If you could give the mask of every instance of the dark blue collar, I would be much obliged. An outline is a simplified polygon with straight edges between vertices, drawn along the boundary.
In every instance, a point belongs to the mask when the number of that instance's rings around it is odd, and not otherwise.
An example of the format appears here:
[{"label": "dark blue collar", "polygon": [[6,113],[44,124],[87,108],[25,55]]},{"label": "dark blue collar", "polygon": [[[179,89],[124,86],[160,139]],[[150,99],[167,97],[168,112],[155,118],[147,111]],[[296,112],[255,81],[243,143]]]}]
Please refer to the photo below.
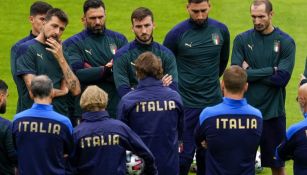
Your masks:
[{"label": "dark blue collar", "polygon": [[270,33],[266,34],[262,34],[262,33],[257,31],[257,30],[254,29],[254,30],[258,35],[263,36],[267,36],[271,35],[280,29],[276,27],[274,27],[273,31]]},{"label": "dark blue collar", "polygon": [[228,104],[226,105],[237,106],[242,106],[247,104],[247,102],[245,98],[243,98],[239,100],[231,99],[232,98],[223,97],[223,103]]},{"label": "dark blue collar", "polygon": [[137,87],[139,88],[151,86],[162,86],[162,81],[154,78],[152,77],[147,77],[141,80],[139,80],[138,85]]},{"label": "dark blue collar", "polygon": [[104,119],[109,118],[109,115],[107,111],[98,111],[94,112],[86,112],[82,114],[82,120],[89,121],[100,121]]},{"label": "dark blue collar", "polygon": [[306,120],[307,117],[307,113],[304,113],[304,117]]},{"label": "dark blue collar", "polygon": [[32,39],[38,37],[36,36],[32,33],[32,30],[31,30],[29,35],[30,39],[31,37]]},{"label": "dark blue collar", "polygon": [[206,28],[208,25],[208,20],[209,18],[206,19],[203,24],[200,25],[196,23],[193,19],[190,18],[189,21],[190,25],[191,23],[193,27],[196,28]]},{"label": "dark blue collar", "polygon": [[154,39],[152,39],[152,41],[148,44],[142,43],[136,39],[133,41],[137,47],[145,48],[149,48],[153,46],[152,45],[154,44]]},{"label": "dark blue collar", "polygon": [[98,34],[97,33],[93,33],[91,30],[87,29],[84,30],[86,34],[90,35],[103,36],[105,34],[106,28],[104,27],[102,32]]},{"label": "dark blue collar", "polygon": [[52,111],[53,109],[53,105],[43,104],[34,103],[31,108],[32,109],[41,110],[45,110]]}]

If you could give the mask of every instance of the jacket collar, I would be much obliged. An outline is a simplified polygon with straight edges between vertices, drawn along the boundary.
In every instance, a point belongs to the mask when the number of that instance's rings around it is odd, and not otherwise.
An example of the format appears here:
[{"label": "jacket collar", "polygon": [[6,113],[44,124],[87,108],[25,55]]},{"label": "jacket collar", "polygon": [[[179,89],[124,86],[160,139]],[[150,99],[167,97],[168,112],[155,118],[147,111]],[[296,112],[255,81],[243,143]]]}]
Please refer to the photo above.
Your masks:
[{"label": "jacket collar", "polygon": [[200,29],[201,28],[206,28],[208,25],[208,20],[209,18],[206,19],[203,24],[200,25],[196,23],[196,22],[192,19],[190,17],[189,22],[193,27],[194,28],[198,29],[196,28]]},{"label": "jacket collar", "polygon": [[137,87],[139,88],[151,86],[162,86],[162,81],[154,78],[152,77],[147,77],[145,78],[141,80],[140,79]]},{"label": "jacket collar", "polygon": [[247,104],[247,102],[245,98],[243,98],[239,100],[229,98],[225,97],[223,97],[223,102],[228,105],[235,106],[242,106]]},{"label": "jacket collar", "polygon": [[53,109],[53,105],[43,104],[34,103],[31,108],[32,109],[41,110],[45,110],[52,111]]},{"label": "jacket collar", "polygon": [[107,111],[98,111],[96,112],[86,112],[82,114],[82,120],[89,121],[99,121],[109,118],[109,115]]}]

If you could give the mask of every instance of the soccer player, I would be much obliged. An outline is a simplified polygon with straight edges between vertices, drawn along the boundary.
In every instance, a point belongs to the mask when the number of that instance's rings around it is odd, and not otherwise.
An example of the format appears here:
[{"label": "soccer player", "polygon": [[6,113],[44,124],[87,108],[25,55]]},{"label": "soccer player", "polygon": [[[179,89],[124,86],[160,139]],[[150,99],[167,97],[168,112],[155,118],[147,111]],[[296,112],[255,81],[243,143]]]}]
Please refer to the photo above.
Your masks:
[{"label": "soccer player", "polygon": [[273,12],[273,8],[271,2],[267,0],[254,0],[250,7],[250,12],[254,26],[254,28],[240,34],[235,37],[233,47],[231,65],[239,65],[247,71],[249,88],[246,94],[246,98],[251,105],[259,109],[262,113],[264,122],[263,127],[263,132],[260,145],[261,151],[261,162],[262,166],[271,168],[273,175],[282,175],[285,173],[284,168],[284,162],[273,159],[275,152],[275,148],[281,143],[285,136],[286,132],[286,114],[285,109],[286,87],[290,79],[293,70],[295,57],[295,42],[291,37],[280,29],[273,26],[272,22]]},{"label": "soccer player", "polygon": [[177,90],[177,84],[178,80],[177,75],[176,61],[174,55],[170,50],[163,46],[153,40],[153,31],[155,27],[154,19],[152,11],[150,9],[143,7],[139,7],[132,12],[131,19],[132,25],[132,29],[135,35],[135,40],[126,45],[117,52],[114,58],[114,78],[116,87],[119,94],[122,97],[136,87],[138,83],[138,81],[135,74],[135,70],[133,64],[134,60],[141,54],[147,51],[153,52],[156,56],[160,57],[164,71],[165,75],[163,78],[164,85],[168,86],[169,85],[172,89]]},{"label": "soccer player", "polygon": [[126,150],[130,150],[143,159],[145,164],[144,173],[149,175],[153,175],[157,174],[157,170],[155,164],[153,155],[145,145],[139,136],[126,125],[119,120],[111,119],[108,113],[105,109],[108,101],[108,95],[96,85],[91,85],[86,88],[81,97],[80,104],[84,112],[82,116],[82,122],[75,128],[73,133],[75,148],[74,153],[72,157],[74,170],[76,168],[76,174],[80,174],[95,175],[99,174],[122,175],[126,175]]},{"label": "soccer player", "polygon": [[244,94],[248,88],[247,77],[246,73],[240,66],[232,66],[225,70],[221,85],[224,95],[223,102],[214,106],[205,108],[202,112],[199,118],[200,127],[196,131],[196,142],[198,146],[203,146],[207,148],[206,155],[206,174],[225,175],[223,174],[234,175],[255,175],[255,157],[260,141],[262,129],[262,116],[260,111],[248,104],[245,98],[243,98]]},{"label": "soccer player", "polygon": [[72,132],[73,130],[72,125],[68,118],[54,111],[51,103],[53,95],[53,83],[46,75],[41,75],[32,78],[30,86],[30,92],[35,102],[31,108],[15,115],[13,122],[13,135],[17,152],[18,162],[18,169],[19,175],[44,175],[48,174],[61,175],[65,175],[65,165],[66,161],[64,158],[64,154],[71,154],[73,143]]},{"label": "soccer player", "polygon": [[[97,85],[108,93],[110,98],[109,100],[107,109],[112,117],[116,117],[116,108],[119,101],[119,97],[114,84],[112,67],[113,65],[113,57],[117,50],[127,43],[127,40],[125,36],[119,33],[107,29],[105,25],[106,17],[105,4],[100,0],[88,0],[84,2],[83,9],[84,14],[83,19],[86,29],[83,31],[71,37],[64,42],[64,49],[68,53],[73,69],[80,81],[83,90],[84,89],[91,84]],[[75,107],[77,111],[75,115],[81,115],[79,103],[79,98],[77,98]]]},{"label": "soccer player", "polygon": [[294,160],[293,169],[294,175],[303,175],[307,174],[307,151],[306,153],[307,147],[307,139],[306,135],[307,127],[307,84],[303,84],[303,85],[299,87],[298,94],[298,102],[300,106],[301,111],[304,116],[304,120],[298,123],[292,125],[287,131],[286,138],[277,148],[276,153],[276,157],[277,159],[288,160],[292,159]]},{"label": "soccer player", "polygon": [[135,90],[123,96],[118,108],[118,118],[127,124],[133,130],[137,133],[152,152],[155,158],[159,175],[175,175],[179,174],[178,140],[182,140],[183,124],[183,111],[182,102],[179,94],[175,91],[168,87],[163,86],[161,79],[163,75],[162,61],[151,52],[144,52],[135,60],[134,65],[136,71],[136,75],[139,81],[138,85]]},{"label": "soccer player", "polygon": [[[193,132],[197,124],[198,118],[203,108],[214,105],[222,101],[222,95],[220,89],[219,78],[223,73],[227,65],[229,54],[229,32],[227,27],[222,23],[208,17],[211,7],[209,0],[188,0],[187,8],[190,18],[176,25],[166,36],[163,45],[169,48],[175,55],[177,64],[179,83],[179,91],[182,98],[185,110],[185,116],[184,147],[183,151],[180,155],[180,166],[182,175],[187,175],[189,170],[190,165],[193,159],[195,149],[195,145],[193,137]],[[200,171],[201,166],[198,166],[198,171]],[[198,162],[199,162],[199,156],[197,156]]]},{"label": "soccer player", "polygon": [[[8,120],[5,119],[0,116],[0,167],[0,174],[3,175],[13,175],[14,173],[14,167],[17,162],[16,157],[16,153],[15,149],[13,145],[12,132],[12,123]],[[6,111],[6,103],[8,95],[8,87],[6,83],[2,80],[0,80],[0,114],[4,114]]]},{"label": "soccer player", "polygon": [[[17,88],[21,88],[20,84],[24,83],[23,82],[22,78],[18,77],[16,74],[16,61],[18,56],[17,54],[18,46],[27,41],[35,38],[39,34],[45,18],[47,11],[51,9],[53,7],[52,6],[45,2],[40,1],[36,1],[31,5],[30,9],[30,13],[29,20],[32,26],[32,28],[29,35],[26,37],[20,40],[15,44],[12,46],[11,51],[11,72],[15,83]],[[21,93],[21,89],[17,89],[18,93],[17,112],[21,112],[21,98],[22,94]]]},{"label": "soccer player", "polygon": [[68,110],[66,99],[66,94],[70,91],[74,95],[78,95],[80,92],[80,86],[79,81],[70,68],[66,60],[67,56],[63,54],[60,38],[63,33],[68,22],[68,19],[65,13],[59,9],[55,8],[48,11],[40,33],[36,38],[28,41],[19,46],[18,54],[20,55],[17,60],[17,71],[16,75],[20,77],[24,80],[19,88],[21,96],[21,111],[31,107],[33,103],[29,95],[30,83],[34,76],[37,75],[46,74],[53,82],[54,98],[52,103],[56,111],[67,116]]}]

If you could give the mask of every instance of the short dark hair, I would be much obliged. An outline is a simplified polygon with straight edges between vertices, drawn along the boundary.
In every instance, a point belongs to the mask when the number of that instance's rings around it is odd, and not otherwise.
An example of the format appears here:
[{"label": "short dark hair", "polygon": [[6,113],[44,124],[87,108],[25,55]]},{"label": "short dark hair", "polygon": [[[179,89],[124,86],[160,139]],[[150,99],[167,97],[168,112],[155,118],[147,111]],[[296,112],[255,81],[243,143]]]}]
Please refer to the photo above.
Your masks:
[{"label": "short dark hair", "polygon": [[253,0],[253,1],[250,7],[250,9],[252,5],[256,6],[260,6],[258,5],[264,4],[265,6],[266,12],[269,13],[273,11],[273,7],[272,3],[268,0]]},{"label": "short dark hair", "polygon": [[100,0],[86,0],[83,5],[83,10],[84,14],[91,8],[96,8],[103,7],[104,11],[105,9],[105,4]]},{"label": "short dark hair", "polygon": [[232,93],[238,93],[243,91],[244,89],[244,87],[247,82],[247,76],[246,71],[242,68],[236,65],[233,65],[225,70],[223,77],[223,79],[226,90]]},{"label": "short dark hair", "polygon": [[45,2],[41,1],[37,1],[33,3],[30,8],[30,16],[35,16],[41,14],[46,14],[48,10],[52,9],[53,7],[49,4]]},{"label": "short dark hair", "polygon": [[0,79],[0,91],[6,92],[8,88],[8,86],[5,81]]},{"label": "short dark hair", "polygon": [[50,96],[53,89],[53,83],[51,79],[48,76],[44,75],[38,75],[40,76],[36,76],[32,79],[30,87],[31,92],[34,98],[45,98]]},{"label": "short dark hair", "polygon": [[58,8],[52,8],[54,9],[50,9],[47,13],[45,18],[45,22],[46,21],[52,20],[50,19],[54,16],[58,18],[59,18],[59,20],[63,22],[67,25],[69,21],[68,22],[68,18],[65,12]]},{"label": "short dark hair", "polygon": [[196,3],[196,4],[204,2],[209,2],[209,0],[188,0],[189,5],[191,3]]},{"label": "short dark hair", "polygon": [[135,67],[137,74],[138,75],[136,75],[138,79],[143,79],[149,76],[157,79],[161,79],[163,76],[163,70],[162,66],[161,59],[151,52],[145,52],[138,56],[138,57],[135,61]]},{"label": "short dark hair", "polygon": [[137,19],[135,20],[140,21],[142,20],[148,16],[150,16],[153,22],[154,20],[153,14],[151,10],[145,7],[140,7],[136,9],[132,12],[131,19],[132,25],[133,23],[133,19]]}]

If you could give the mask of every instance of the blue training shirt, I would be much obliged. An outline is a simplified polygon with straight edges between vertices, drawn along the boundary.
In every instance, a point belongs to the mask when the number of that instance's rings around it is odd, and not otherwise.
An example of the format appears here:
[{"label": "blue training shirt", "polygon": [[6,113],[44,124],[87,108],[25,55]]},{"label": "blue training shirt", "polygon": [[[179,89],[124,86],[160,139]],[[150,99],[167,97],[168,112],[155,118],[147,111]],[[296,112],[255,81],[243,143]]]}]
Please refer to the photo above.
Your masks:
[{"label": "blue training shirt", "polygon": [[18,169],[20,175],[65,175],[67,161],[64,158],[64,154],[70,154],[72,150],[72,124],[68,118],[54,111],[52,105],[38,104],[34,103],[31,108],[15,115],[13,122],[13,134],[17,151],[18,161]]},{"label": "blue training shirt", "polygon": [[198,146],[204,139],[207,143],[206,162],[206,174],[225,175],[236,175],[240,174],[249,175],[255,175],[255,170],[254,165],[256,152],[259,144],[262,131],[262,116],[259,110],[247,104],[246,99],[236,100],[224,97],[223,102],[212,107],[208,107],[203,110],[199,118],[199,122],[200,126],[197,128],[195,137]]},{"label": "blue training shirt", "polygon": [[291,126],[290,127],[287,131],[286,138],[277,148],[276,153],[276,158],[279,159],[284,160],[288,160],[293,159],[294,163],[293,165],[293,169],[294,175],[306,175],[307,173],[307,163],[306,165],[307,159],[307,113],[304,113],[304,116],[306,118],[302,121],[298,123]]}]

